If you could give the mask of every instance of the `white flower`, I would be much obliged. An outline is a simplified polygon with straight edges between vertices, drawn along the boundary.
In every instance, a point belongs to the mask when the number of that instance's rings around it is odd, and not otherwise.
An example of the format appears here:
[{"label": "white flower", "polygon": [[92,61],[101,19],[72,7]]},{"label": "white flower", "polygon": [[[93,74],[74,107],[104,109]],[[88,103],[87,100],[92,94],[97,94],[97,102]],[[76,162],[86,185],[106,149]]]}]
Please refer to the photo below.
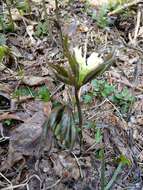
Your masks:
[{"label": "white flower", "polygon": [[95,69],[101,64],[103,63],[103,60],[100,56],[99,58],[99,54],[94,52],[90,55],[87,59],[82,56],[82,49],[77,47],[76,47],[72,50],[74,50],[74,55],[77,62],[79,66],[79,76],[80,74],[79,79],[81,83],[82,81],[87,74]]}]

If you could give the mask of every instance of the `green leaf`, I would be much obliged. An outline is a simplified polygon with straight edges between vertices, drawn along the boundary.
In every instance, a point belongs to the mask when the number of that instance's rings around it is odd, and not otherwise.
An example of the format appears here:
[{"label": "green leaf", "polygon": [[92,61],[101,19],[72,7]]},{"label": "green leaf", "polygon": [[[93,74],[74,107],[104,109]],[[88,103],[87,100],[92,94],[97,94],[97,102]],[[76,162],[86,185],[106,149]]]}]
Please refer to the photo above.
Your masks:
[{"label": "green leaf", "polygon": [[61,129],[61,133],[62,139],[64,139],[66,135],[68,126],[70,124],[71,120],[70,118],[71,116],[68,111],[65,110],[60,123],[62,131]]},{"label": "green leaf", "polygon": [[90,103],[91,103],[93,99],[92,95],[88,94],[87,94],[83,96],[84,103],[87,103],[85,104]]},{"label": "green leaf", "polygon": [[47,87],[45,86],[43,86],[39,89],[38,94],[39,98],[45,102],[48,102],[50,99],[50,93]]},{"label": "green leaf", "polygon": [[96,129],[95,137],[96,143],[100,143],[102,140],[102,136],[101,129],[99,128]]},{"label": "green leaf", "polygon": [[54,128],[52,129],[54,129],[54,133],[57,139],[58,140],[64,145],[68,148],[73,148],[75,141],[77,132],[73,121],[73,114],[71,108],[69,106],[65,106],[64,110],[63,110],[62,114],[59,119],[59,122],[57,122]]},{"label": "green leaf", "polygon": [[58,74],[63,76],[64,77],[69,77],[68,72],[64,69],[65,68],[59,65],[57,65],[50,63],[49,62],[49,66],[53,68],[51,69],[54,69]]},{"label": "green leaf", "polygon": [[6,45],[2,45],[1,47],[0,45],[0,63],[1,63],[4,57],[8,56],[13,60],[14,59],[13,56],[11,49],[7,46]]},{"label": "green leaf", "polygon": [[36,27],[35,35],[38,37],[42,37],[48,34],[48,27],[46,22],[39,22],[37,26]]},{"label": "green leaf", "polygon": [[74,85],[75,83],[76,82],[72,80],[75,80],[72,78],[70,79],[58,74],[59,73],[55,73],[56,78],[60,81],[68,85]]},{"label": "green leaf", "polygon": [[115,91],[115,87],[111,85],[110,85],[107,83],[105,83],[103,91],[101,93],[103,97],[107,97],[113,93]]},{"label": "green leaf", "polygon": [[79,66],[76,60],[74,54],[73,56],[69,50],[68,40],[68,36],[65,36],[64,39],[63,43],[64,41],[64,51],[66,58],[67,56],[68,62],[72,71],[74,75],[74,77],[78,79],[79,75]]},{"label": "green leaf", "polygon": [[131,165],[131,161],[128,159],[127,158],[125,155],[120,155],[120,158],[119,156],[118,161],[125,165]]},{"label": "green leaf", "polygon": [[64,70],[66,69],[64,67],[59,65],[49,64],[49,65],[53,70],[54,73],[58,80],[66,84],[71,85],[75,85],[76,83],[76,81],[75,76],[71,75],[73,74],[69,72],[71,71]]},{"label": "green leaf", "polygon": [[6,54],[8,50],[7,46],[0,46],[0,63],[6,55]]},{"label": "green leaf", "polygon": [[95,124],[96,123],[89,121],[85,123],[84,128],[89,129],[95,129]]},{"label": "green leaf", "polygon": [[96,79],[95,79],[91,81],[92,88],[96,91],[99,91],[100,89],[99,81]]},{"label": "green leaf", "polygon": [[54,131],[57,125],[60,121],[63,113],[64,107],[63,105],[60,105],[58,106],[52,110],[51,114],[50,115],[48,123],[50,127],[51,127]]},{"label": "green leaf", "polygon": [[33,90],[32,88],[26,87],[21,87],[19,88],[13,92],[12,96],[13,98],[17,98],[23,96],[27,96],[31,95],[35,97],[36,95],[36,94]]},{"label": "green leaf", "polygon": [[72,122],[71,124],[71,119],[70,117],[70,121],[67,126],[67,130],[65,135],[64,142],[65,146],[68,147],[70,146],[70,139],[71,129],[69,129],[73,126],[71,126]]},{"label": "green leaf", "polygon": [[56,139],[60,139],[61,126],[59,122],[54,129],[54,135],[58,138]]},{"label": "green leaf", "polygon": [[76,124],[72,124],[71,126],[70,135],[70,148],[74,148],[72,147],[74,146],[77,135],[77,131],[75,125]]}]

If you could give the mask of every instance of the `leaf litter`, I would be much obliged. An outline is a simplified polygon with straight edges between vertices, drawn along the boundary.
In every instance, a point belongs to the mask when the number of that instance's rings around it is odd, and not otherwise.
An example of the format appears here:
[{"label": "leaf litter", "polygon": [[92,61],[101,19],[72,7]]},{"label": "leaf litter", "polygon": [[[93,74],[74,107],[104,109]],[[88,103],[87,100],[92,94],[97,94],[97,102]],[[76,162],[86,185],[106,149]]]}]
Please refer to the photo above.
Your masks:
[{"label": "leaf litter", "polygon": [[[80,95],[84,111],[84,124],[88,121],[93,122],[95,125],[86,125],[84,129],[84,142],[86,149],[84,155],[78,156],[79,150],[78,144],[75,145],[72,154],[68,151],[63,151],[61,146],[55,142],[54,137],[46,132],[46,140],[41,140],[43,128],[47,125],[47,118],[50,113],[52,103],[57,101],[62,103],[64,98],[69,99],[73,99],[73,94],[71,90],[69,97],[68,89],[63,86],[58,90],[59,82],[55,80],[46,62],[47,59],[51,64],[63,62],[60,44],[58,27],[55,22],[52,26],[52,30],[53,40],[43,33],[41,38],[35,35],[36,27],[40,21],[42,9],[41,2],[34,1],[34,6],[32,7],[34,18],[30,15],[21,15],[13,9],[13,14],[16,25],[16,29],[15,33],[7,33],[5,43],[11,47],[14,53],[12,61],[8,58],[4,58],[0,68],[0,131],[1,135],[0,140],[0,189],[6,189],[7,187],[19,185],[19,189],[42,189],[41,182],[44,189],[100,189],[100,181],[101,149],[105,143],[106,180],[109,181],[118,165],[117,159],[121,154],[131,161],[131,165],[124,167],[113,185],[111,189],[142,189],[143,185],[142,178],[143,142],[142,138],[143,114],[143,99],[142,94],[143,90],[142,47],[142,22],[140,23],[136,40],[137,46],[135,47],[131,44],[135,34],[136,21],[138,8],[137,4],[133,5],[133,14],[128,18],[122,15],[122,13],[115,15],[115,27],[110,25],[103,29],[98,26],[103,21],[94,19],[94,13],[98,13],[102,1],[94,1],[88,6],[87,2],[75,0],[74,3],[60,2],[61,26],[63,31],[69,34],[71,41],[71,47],[77,45],[83,47],[86,43],[88,52],[87,58],[94,52],[99,52],[102,56],[105,51],[119,47],[117,61],[105,75],[99,79],[104,79],[111,85],[115,85],[120,93],[126,86],[130,93],[135,97],[135,101],[126,114],[123,114],[120,106],[112,102],[109,97],[93,97],[92,106],[84,104],[82,97],[86,92],[90,92],[91,88],[91,84],[85,86]],[[33,93],[43,85],[45,85],[53,95],[45,102]],[[19,94],[16,98],[14,108],[11,109],[11,103],[14,99],[13,94],[16,90],[24,86],[29,88],[29,93],[32,98],[28,98],[27,94]],[[50,1],[48,12],[54,15],[55,6],[54,1]],[[97,134],[96,131],[101,132],[103,143],[96,143]],[[45,96],[43,91],[40,97]],[[98,133],[99,138],[100,140],[100,133]],[[123,100],[120,100],[121,105]]]}]

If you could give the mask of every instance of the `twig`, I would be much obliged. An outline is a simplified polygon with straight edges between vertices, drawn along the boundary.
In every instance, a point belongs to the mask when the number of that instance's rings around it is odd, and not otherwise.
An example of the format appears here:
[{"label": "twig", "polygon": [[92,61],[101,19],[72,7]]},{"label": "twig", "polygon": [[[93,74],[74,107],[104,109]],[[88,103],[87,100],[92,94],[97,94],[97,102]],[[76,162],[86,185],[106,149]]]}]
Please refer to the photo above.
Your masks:
[{"label": "twig", "polygon": [[21,187],[23,187],[27,185],[27,182],[22,184],[16,185],[11,185],[5,188],[0,189],[2,190],[11,190]]},{"label": "twig", "polygon": [[118,108],[107,98],[105,99],[113,106],[114,110],[116,110],[120,116],[121,120],[124,122],[126,121],[124,120],[122,115]]},{"label": "twig", "polygon": [[0,172],[0,176],[3,178],[12,186],[12,184],[10,180],[8,179]]},{"label": "twig", "polygon": [[84,177],[82,171],[80,164],[77,157],[76,156],[73,152],[71,152],[73,155],[76,161],[79,168],[81,178],[83,178]]},{"label": "twig", "polygon": [[135,47],[136,45],[136,40],[138,36],[138,33],[140,25],[141,16],[141,12],[140,8],[138,8],[137,17],[136,25],[134,34],[134,38],[132,39],[130,35],[130,43],[134,45]]},{"label": "twig", "polygon": [[134,0],[134,1],[127,3],[121,6],[117,7],[118,8],[108,13],[108,16],[110,16],[118,13],[124,9],[128,8],[132,6],[143,2],[143,0]]},{"label": "twig", "polygon": [[3,190],[11,190],[16,189],[20,187],[25,187],[26,185],[27,189],[28,190],[29,188],[28,184],[30,180],[31,179],[34,177],[36,177],[40,182],[41,184],[41,180],[38,175],[34,174],[33,175],[28,178],[30,179],[26,179],[26,182],[18,185],[12,185],[12,183],[4,176],[2,176],[4,175],[0,173],[0,174],[4,179],[10,183],[10,186],[0,189]]},{"label": "twig", "polygon": [[85,111],[86,111],[94,109],[94,111],[98,109],[100,107],[108,101],[106,99],[104,100],[99,104],[85,109],[82,110]]},{"label": "twig", "polygon": [[103,146],[100,142],[100,144],[96,144],[98,143],[96,142],[90,146],[85,152],[85,153],[89,152],[89,151],[94,149],[95,150],[99,149]]},{"label": "twig", "polygon": [[63,177],[62,177],[58,180],[52,185],[48,187],[46,187],[46,190],[48,190],[54,187],[59,183],[60,183]]},{"label": "twig", "polygon": [[139,47],[135,47],[131,45],[126,43],[124,39],[120,36],[121,37],[119,37],[124,46],[131,49],[138,51],[140,54],[141,52],[141,56],[143,54],[143,50]]},{"label": "twig", "polygon": [[143,93],[143,88],[141,88],[137,86],[133,85],[129,83],[127,83],[122,80],[117,80],[118,83],[121,83],[129,87],[139,91]]},{"label": "twig", "polygon": [[62,84],[56,88],[52,93],[50,96],[51,99],[59,90],[63,88],[65,84]]}]

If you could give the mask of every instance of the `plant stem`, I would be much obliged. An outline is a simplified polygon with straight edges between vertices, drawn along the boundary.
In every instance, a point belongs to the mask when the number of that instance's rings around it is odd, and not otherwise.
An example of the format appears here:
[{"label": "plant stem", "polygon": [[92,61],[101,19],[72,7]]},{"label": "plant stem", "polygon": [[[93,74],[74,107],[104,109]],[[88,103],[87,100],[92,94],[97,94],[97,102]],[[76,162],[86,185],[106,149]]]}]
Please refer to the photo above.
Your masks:
[{"label": "plant stem", "polygon": [[55,23],[59,26],[56,28],[58,28],[61,42],[61,45],[64,53],[64,48],[63,39],[63,35],[60,23],[62,22],[60,22],[59,13],[59,9],[58,0],[55,0],[55,7],[56,7],[55,11],[56,17],[56,22],[58,23]]},{"label": "plant stem", "polygon": [[111,189],[112,186],[116,179],[118,175],[122,170],[123,163],[121,162],[120,162],[113,175],[111,179],[107,185],[106,184],[105,190],[107,190]]},{"label": "plant stem", "polygon": [[77,108],[79,121],[80,136],[80,151],[81,153],[83,142],[83,133],[82,135],[83,129],[83,123],[82,112],[80,103],[79,98],[79,88],[78,90],[75,86],[75,96]]},{"label": "plant stem", "polygon": [[104,147],[102,147],[101,154],[101,158],[102,156],[101,161],[101,190],[105,190],[105,158]]}]

